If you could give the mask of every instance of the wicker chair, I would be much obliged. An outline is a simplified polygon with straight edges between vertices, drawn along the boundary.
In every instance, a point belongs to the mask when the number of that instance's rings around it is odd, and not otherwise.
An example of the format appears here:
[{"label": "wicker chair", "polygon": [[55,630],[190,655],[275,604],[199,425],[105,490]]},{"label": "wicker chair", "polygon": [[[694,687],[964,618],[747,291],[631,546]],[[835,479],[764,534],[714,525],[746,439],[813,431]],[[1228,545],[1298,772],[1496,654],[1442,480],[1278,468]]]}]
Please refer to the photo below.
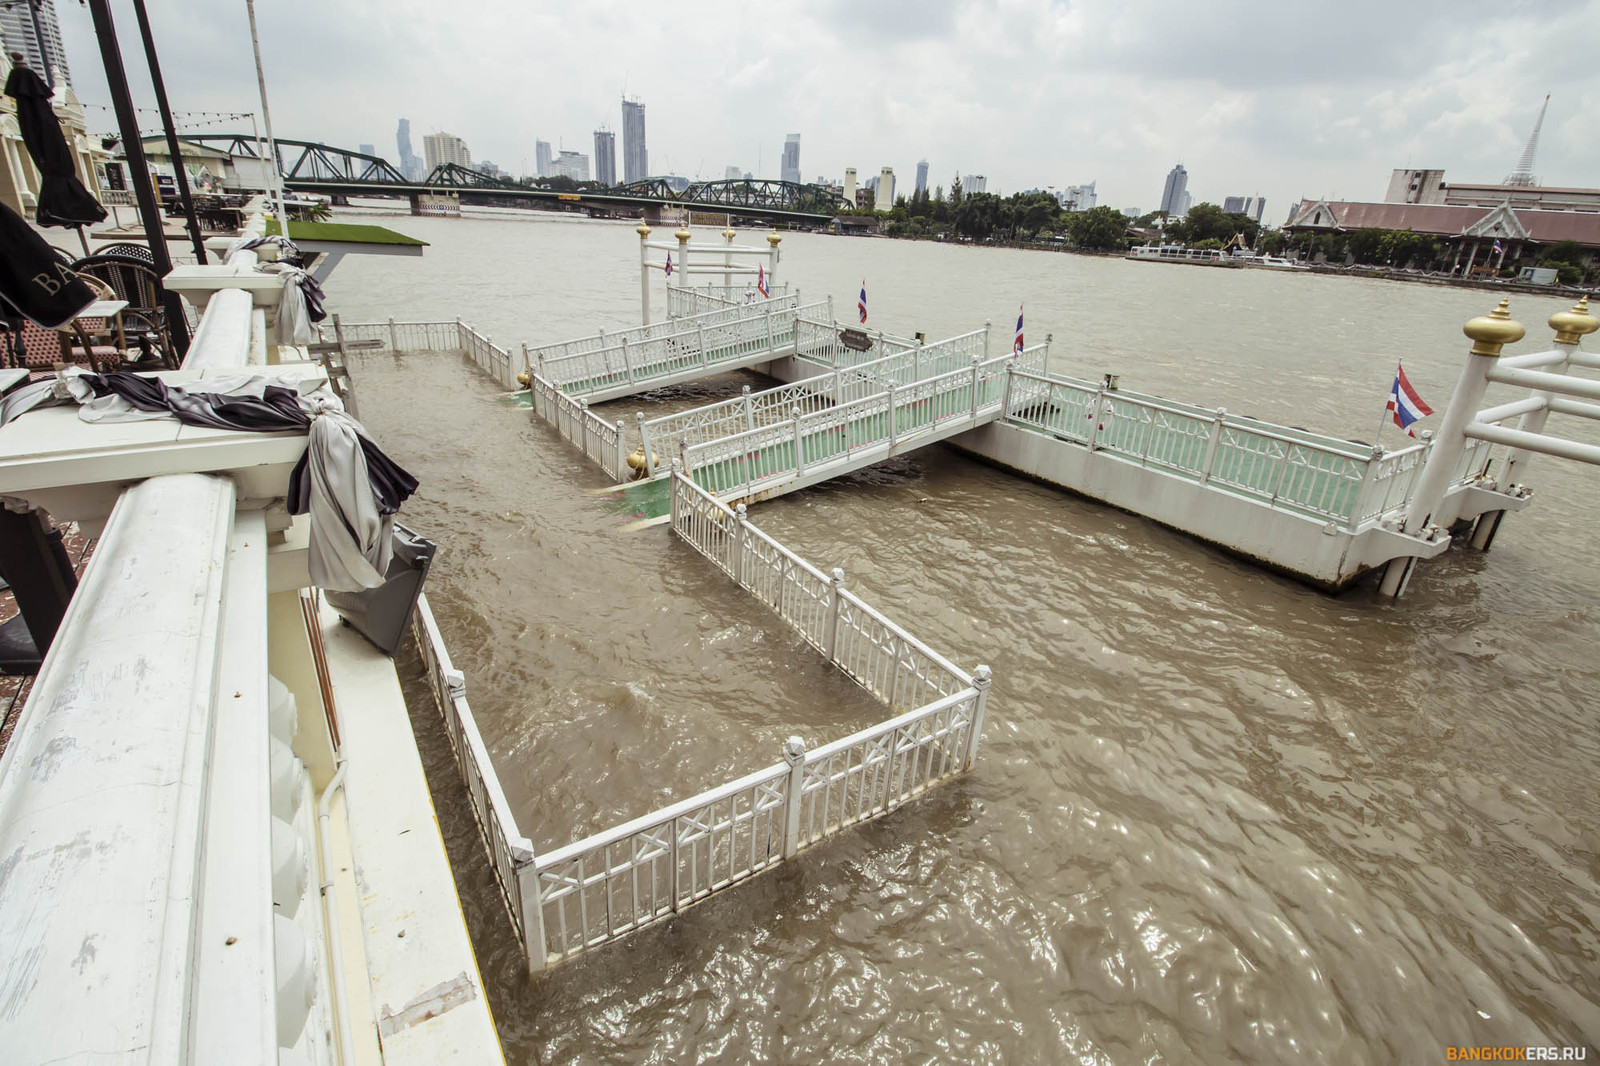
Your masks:
[{"label": "wicker chair", "polygon": [[[58,331],[21,319],[10,340],[17,366],[33,370],[47,370],[74,363],[87,363],[92,370],[103,371],[117,368],[121,365],[123,333],[120,322],[112,323],[102,319],[78,319]],[[118,299],[110,286],[95,278],[86,276],[82,279],[94,290],[98,300]]]},{"label": "wicker chair", "polygon": [[94,256],[119,256],[135,260],[150,266],[154,267],[154,257],[149,247],[141,244],[123,242],[103,246],[95,251]]},{"label": "wicker chair", "polygon": [[129,332],[154,333],[163,358],[169,367],[177,368],[178,362],[171,340],[165,304],[165,294],[158,274],[152,266],[124,256],[99,254],[78,261],[73,267],[80,275],[97,278],[110,286],[118,299],[127,301],[128,306],[123,313],[125,327]]}]

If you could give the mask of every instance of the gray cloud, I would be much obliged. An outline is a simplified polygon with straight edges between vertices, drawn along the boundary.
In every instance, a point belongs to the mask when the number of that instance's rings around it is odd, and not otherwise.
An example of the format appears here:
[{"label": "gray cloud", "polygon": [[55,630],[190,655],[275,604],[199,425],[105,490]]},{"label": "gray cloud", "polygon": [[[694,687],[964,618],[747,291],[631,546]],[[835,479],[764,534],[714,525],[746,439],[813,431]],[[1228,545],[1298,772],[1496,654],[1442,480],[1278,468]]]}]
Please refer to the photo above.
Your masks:
[{"label": "gray cloud", "polygon": [[[728,1],[670,5],[617,1],[535,6],[503,0],[441,6],[434,0],[262,0],[257,9],[275,121],[279,134],[351,146],[368,141],[392,156],[395,120],[410,117],[415,135],[442,128],[466,138],[475,155],[520,170],[538,137],[589,152],[593,128],[621,126],[617,100],[624,88],[647,101],[653,167],[718,177],[728,164],[775,176],[784,134],[800,131],[806,177],[894,166],[904,186],[921,157],[931,161],[931,180],[946,186],[952,173],[984,172],[1003,191],[1098,180],[1102,203],[1150,208],[1170,165],[1184,160],[1196,200],[1261,192],[1276,222],[1298,195],[1381,196],[1392,166],[1441,165],[1456,180],[1496,180],[1513,165],[1545,91],[1555,93],[1541,146],[1539,172],[1549,184],[1594,184],[1600,146],[1587,127],[1582,105],[1600,97],[1595,4],[1457,2],[1304,4],[1243,0],[1198,4],[975,0],[770,6]],[[175,108],[256,110],[254,76],[243,5],[150,0]],[[87,15],[75,3],[57,6],[81,98],[107,103]],[[130,67],[136,67],[137,33],[127,15],[121,28]]]}]

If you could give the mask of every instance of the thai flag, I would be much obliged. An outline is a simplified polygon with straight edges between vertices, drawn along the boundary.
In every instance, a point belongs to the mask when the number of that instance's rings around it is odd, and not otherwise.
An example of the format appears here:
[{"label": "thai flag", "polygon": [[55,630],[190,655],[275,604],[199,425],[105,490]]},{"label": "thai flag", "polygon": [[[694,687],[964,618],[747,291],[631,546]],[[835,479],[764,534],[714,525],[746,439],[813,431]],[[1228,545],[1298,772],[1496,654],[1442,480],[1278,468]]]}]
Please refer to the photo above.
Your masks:
[{"label": "thai flag", "polygon": [[1024,331],[1023,312],[1022,305],[1019,305],[1019,313],[1013,345],[1013,355],[1020,355],[1024,348]]},{"label": "thai flag", "polygon": [[667,277],[671,276],[673,272],[673,266],[670,253],[667,253],[664,270]]},{"label": "thai flag", "polygon": [[758,263],[758,270],[757,291],[765,298],[770,296],[769,288],[764,271],[764,265]]},{"label": "thai flag", "polygon": [[863,282],[858,300],[859,319],[861,323],[867,322],[868,315],[867,308],[867,300],[864,280]]},{"label": "thai flag", "polygon": [[1500,240],[1497,238],[1494,242],[1492,250],[1494,254],[1501,254],[1503,250]]},{"label": "thai flag", "polygon": [[1386,409],[1392,411],[1395,423],[1409,435],[1414,437],[1415,433],[1410,427],[1415,421],[1433,414],[1433,410],[1422,400],[1410,383],[1401,366],[1397,366],[1397,374],[1386,404]]}]

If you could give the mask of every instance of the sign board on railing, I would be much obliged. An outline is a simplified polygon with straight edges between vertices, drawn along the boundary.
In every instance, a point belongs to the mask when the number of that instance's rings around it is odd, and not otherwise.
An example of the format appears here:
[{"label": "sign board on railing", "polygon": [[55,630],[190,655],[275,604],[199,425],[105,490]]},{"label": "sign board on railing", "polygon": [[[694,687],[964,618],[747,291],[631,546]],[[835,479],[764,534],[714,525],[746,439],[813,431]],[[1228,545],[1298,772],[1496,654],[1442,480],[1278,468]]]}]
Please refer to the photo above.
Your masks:
[{"label": "sign board on railing", "polygon": [[872,346],[872,341],[864,331],[848,328],[840,331],[839,336],[840,344],[854,351],[868,351]]}]

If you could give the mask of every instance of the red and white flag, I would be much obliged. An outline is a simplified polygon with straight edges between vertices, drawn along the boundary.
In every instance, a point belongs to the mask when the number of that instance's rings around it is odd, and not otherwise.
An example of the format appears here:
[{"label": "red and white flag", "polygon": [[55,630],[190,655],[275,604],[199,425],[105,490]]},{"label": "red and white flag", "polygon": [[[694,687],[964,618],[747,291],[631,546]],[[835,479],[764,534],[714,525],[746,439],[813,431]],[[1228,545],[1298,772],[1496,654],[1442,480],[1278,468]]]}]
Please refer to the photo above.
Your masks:
[{"label": "red and white flag", "polygon": [[1416,421],[1434,413],[1415,390],[1404,373],[1403,366],[1397,365],[1397,373],[1386,404],[1386,409],[1392,412],[1395,424],[1412,436],[1417,435],[1410,427]]}]

